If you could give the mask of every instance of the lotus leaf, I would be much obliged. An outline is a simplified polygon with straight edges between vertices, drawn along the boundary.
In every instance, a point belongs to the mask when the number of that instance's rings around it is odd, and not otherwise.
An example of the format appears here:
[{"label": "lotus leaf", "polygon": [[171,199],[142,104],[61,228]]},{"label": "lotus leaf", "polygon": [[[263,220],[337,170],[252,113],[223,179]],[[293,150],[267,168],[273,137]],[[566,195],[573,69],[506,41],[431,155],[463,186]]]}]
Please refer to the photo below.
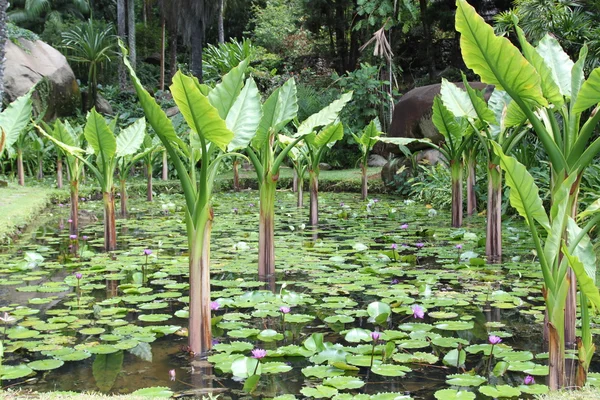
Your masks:
[{"label": "lotus leaf", "polygon": [[306,387],[300,390],[300,391],[304,396],[318,398],[329,398],[337,394],[338,390],[329,386],[319,385],[313,388]]}]

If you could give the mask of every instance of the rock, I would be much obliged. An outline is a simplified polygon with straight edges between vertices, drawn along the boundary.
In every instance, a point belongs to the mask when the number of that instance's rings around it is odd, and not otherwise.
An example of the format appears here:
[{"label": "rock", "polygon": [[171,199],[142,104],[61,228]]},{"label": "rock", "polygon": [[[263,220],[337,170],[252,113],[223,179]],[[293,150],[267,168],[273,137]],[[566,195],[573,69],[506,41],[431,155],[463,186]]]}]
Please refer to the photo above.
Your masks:
[{"label": "rock", "polygon": [[377,154],[371,154],[368,159],[367,164],[370,167],[383,167],[387,162],[387,160],[383,157]]},{"label": "rock", "polygon": [[[442,141],[443,136],[438,133],[431,119],[433,102],[435,96],[440,93],[441,83],[415,88],[404,94],[395,106],[391,125],[387,137],[423,138],[430,139],[433,143],[438,144]],[[377,143],[373,152],[387,158],[390,153],[401,154],[397,145],[381,143]],[[478,90],[485,90],[485,98],[488,99],[493,90],[493,86],[478,82],[469,82],[470,86]],[[423,149],[427,148],[427,144],[415,143],[408,146],[411,151]],[[461,82],[455,84],[464,90],[464,84]]]},{"label": "rock", "polygon": [[[402,157],[398,157],[391,160],[384,165],[381,172],[382,179],[386,187],[391,187],[396,189],[400,189],[407,184],[408,179],[413,176],[413,162],[412,158]],[[414,161],[422,165],[432,166],[444,161],[442,153],[435,149],[429,149],[416,152],[414,155]]]},{"label": "rock", "polygon": [[332,170],[332,166],[330,164],[324,163],[319,163],[319,169],[322,170]]},{"label": "rock", "polygon": [[103,97],[99,94],[97,94],[96,102],[95,105],[96,111],[102,114],[108,115],[112,115],[114,112],[112,107],[108,101]]},{"label": "rock", "polygon": [[35,100],[39,109],[48,106],[44,119],[49,120],[58,117],[74,115],[81,107],[81,98],[78,84],[74,74],[65,57],[58,50],[39,40],[33,42],[20,37],[18,45],[9,40],[6,43],[6,59],[4,80],[5,90],[5,100],[11,102],[20,96],[28,92],[30,88],[45,78],[46,84],[40,84],[36,90]]}]

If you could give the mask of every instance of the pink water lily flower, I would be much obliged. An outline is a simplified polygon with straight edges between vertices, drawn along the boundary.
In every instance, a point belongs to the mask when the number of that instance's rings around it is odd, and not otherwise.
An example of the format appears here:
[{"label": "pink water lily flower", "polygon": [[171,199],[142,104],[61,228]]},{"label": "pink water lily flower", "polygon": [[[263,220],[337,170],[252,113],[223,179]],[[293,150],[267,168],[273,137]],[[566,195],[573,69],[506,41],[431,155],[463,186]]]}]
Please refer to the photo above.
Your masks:
[{"label": "pink water lily flower", "polygon": [[502,342],[502,339],[499,337],[494,335],[490,335],[488,339],[490,344],[494,345],[498,344]]},{"label": "pink water lily flower", "polygon": [[267,351],[263,349],[257,348],[252,350],[252,358],[259,359],[266,357]]},{"label": "pink water lily flower", "polygon": [[416,304],[411,307],[413,312],[413,317],[419,319],[423,319],[424,317],[424,310],[422,306]]}]

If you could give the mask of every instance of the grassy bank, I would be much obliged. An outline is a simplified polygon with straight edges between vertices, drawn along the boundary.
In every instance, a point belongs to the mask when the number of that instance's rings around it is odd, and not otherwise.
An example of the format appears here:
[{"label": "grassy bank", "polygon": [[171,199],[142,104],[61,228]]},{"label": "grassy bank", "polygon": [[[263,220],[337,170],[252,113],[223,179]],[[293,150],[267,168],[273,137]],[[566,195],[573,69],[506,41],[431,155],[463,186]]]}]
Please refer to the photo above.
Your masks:
[{"label": "grassy bank", "polygon": [[8,242],[14,235],[17,235],[39,215],[47,206],[51,201],[55,194],[54,190],[41,187],[23,187],[11,184],[7,187],[0,188],[0,221],[0,243]]},{"label": "grassy bank", "polygon": [[600,400],[600,390],[596,388],[588,387],[584,389],[575,391],[558,391],[545,395],[541,395],[535,398],[541,400]]}]

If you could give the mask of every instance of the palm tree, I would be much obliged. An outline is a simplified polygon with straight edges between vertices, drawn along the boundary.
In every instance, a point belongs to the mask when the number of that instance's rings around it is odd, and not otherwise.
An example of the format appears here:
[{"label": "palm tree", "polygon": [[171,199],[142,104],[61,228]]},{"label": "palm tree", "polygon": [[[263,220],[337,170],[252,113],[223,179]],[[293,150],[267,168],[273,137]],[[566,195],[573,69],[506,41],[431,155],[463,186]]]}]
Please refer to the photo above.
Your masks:
[{"label": "palm tree", "polygon": [[90,18],[87,23],[76,27],[69,31],[63,33],[63,44],[67,51],[67,58],[71,61],[83,64],[88,66],[88,83],[90,96],[88,104],[91,109],[96,103],[98,79],[98,69],[105,63],[110,62],[114,52],[115,45],[114,36],[112,33],[112,25],[108,25],[103,28],[96,27]]},{"label": "palm tree", "polygon": [[[40,33],[44,28],[45,22],[49,20],[62,21],[64,15],[69,15],[79,19],[84,19],[90,10],[89,5],[87,0],[13,0],[10,5],[10,10],[8,13],[9,20],[14,23],[27,28],[35,32]],[[3,4],[6,1],[2,0]]]},{"label": "palm tree", "polygon": [[4,91],[4,69],[5,65],[4,61],[5,55],[5,45],[7,38],[7,29],[6,24],[7,16],[8,0],[0,0],[0,110],[2,110],[2,102]]},{"label": "palm tree", "polygon": [[180,30],[185,43],[189,44],[191,48],[191,62],[190,69],[193,75],[202,81],[202,50],[204,42],[206,26],[216,13],[218,8],[218,2],[206,0],[174,0],[178,5],[177,11]]}]

